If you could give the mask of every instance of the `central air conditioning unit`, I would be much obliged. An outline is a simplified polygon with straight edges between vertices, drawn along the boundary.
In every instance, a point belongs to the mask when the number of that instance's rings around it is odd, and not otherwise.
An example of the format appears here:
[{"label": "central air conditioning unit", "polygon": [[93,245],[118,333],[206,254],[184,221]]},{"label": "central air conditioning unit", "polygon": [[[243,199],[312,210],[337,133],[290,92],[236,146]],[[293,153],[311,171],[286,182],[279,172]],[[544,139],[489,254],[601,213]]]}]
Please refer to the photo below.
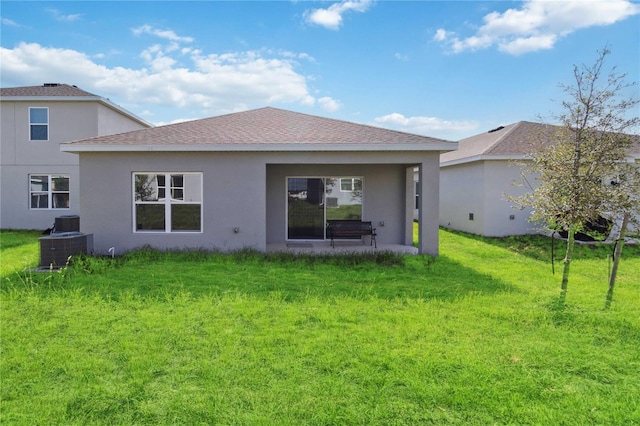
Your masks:
[{"label": "central air conditioning unit", "polygon": [[80,220],[79,216],[75,215],[66,215],[66,216],[55,217],[54,228],[54,233],[79,232],[80,230]]},{"label": "central air conditioning unit", "polygon": [[57,268],[64,267],[68,262],[69,257],[81,254],[89,254],[93,249],[93,234],[86,234],[79,232],[79,216],[63,216],[55,218],[54,230],[49,236],[40,238],[40,268]]}]

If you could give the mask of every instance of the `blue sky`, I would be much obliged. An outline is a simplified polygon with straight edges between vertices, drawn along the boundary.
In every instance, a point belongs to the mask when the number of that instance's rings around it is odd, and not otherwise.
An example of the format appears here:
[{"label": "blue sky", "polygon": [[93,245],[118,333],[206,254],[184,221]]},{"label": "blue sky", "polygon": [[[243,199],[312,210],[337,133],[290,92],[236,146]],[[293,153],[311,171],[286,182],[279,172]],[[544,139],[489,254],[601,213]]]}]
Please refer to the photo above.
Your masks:
[{"label": "blue sky", "polygon": [[270,106],[452,140],[456,140],[521,120],[538,121],[540,116],[550,119],[564,98],[559,83],[573,84],[573,65],[592,64],[606,44],[612,49],[606,64],[628,75],[628,81],[640,81],[640,3],[626,0],[578,1],[553,0],[505,1],[240,1],[230,2],[208,1],[95,1],[1,1],[0,86],[5,87],[40,85],[48,81],[72,84],[107,98],[156,125]]}]

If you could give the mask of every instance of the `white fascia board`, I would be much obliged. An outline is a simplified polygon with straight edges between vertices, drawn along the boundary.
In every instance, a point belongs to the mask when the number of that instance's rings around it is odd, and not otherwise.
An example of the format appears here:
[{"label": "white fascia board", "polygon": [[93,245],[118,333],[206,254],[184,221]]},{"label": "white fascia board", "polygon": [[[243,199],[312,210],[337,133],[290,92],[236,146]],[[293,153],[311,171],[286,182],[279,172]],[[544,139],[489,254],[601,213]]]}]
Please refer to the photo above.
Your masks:
[{"label": "white fascia board", "polygon": [[113,144],[97,144],[63,143],[59,145],[62,152],[194,152],[355,152],[379,152],[408,151],[431,152],[449,150],[453,150],[452,143],[441,143],[425,145],[409,144],[295,144],[291,143],[273,144],[220,144],[182,145],[178,144],[170,145],[151,145],[143,144],[139,145]]},{"label": "white fascia board", "polygon": [[445,167],[452,166],[469,163],[480,161],[519,161],[528,159],[528,156],[524,154],[518,155],[477,155],[458,159],[446,161],[440,163],[440,168]]}]

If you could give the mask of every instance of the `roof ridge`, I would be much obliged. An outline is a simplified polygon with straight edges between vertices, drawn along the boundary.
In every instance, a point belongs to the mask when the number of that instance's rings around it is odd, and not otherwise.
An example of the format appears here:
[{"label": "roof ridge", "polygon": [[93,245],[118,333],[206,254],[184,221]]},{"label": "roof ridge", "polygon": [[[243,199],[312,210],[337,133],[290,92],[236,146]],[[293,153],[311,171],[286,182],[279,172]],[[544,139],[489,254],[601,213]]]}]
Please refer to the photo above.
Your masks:
[{"label": "roof ridge", "polygon": [[502,143],[506,140],[506,138],[512,134],[518,128],[523,125],[524,121],[517,121],[519,122],[512,123],[503,127],[508,130],[498,138],[492,143],[484,150],[479,154],[485,154],[490,153]]},{"label": "roof ridge", "polygon": [[350,125],[363,126],[378,130],[384,130],[388,132],[392,132],[397,133],[401,135],[416,136],[422,136],[426,138],[438,140],[444,142],[452,142],[451,140],[438,138],[431,136],[422,135],[415,133],[406,132],[401,130],[390,129],[386,127],[376,126],[372,124],[362,123],[357,123],[354,121],[350,121],[339,118],[334,118],[311,114],[311,113],[295,111],[269,106],[258,108],[249,111],[256,111],[262,109],[269,109],[269,108],[290,113],[298,114],[303,115],[316,119],[321,118],[319,119],[327,120]]}]

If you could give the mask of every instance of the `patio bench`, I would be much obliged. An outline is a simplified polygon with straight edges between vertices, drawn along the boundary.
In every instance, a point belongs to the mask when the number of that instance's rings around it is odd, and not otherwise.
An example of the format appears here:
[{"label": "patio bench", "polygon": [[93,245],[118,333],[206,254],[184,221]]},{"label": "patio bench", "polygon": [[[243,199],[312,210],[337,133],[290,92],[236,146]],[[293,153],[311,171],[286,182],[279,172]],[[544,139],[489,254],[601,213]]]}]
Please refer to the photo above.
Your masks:
[{"label": "patio bench", "polygon": [[365,236],[370,236],[370,245],[374,245],[377,249],[376,234],[376,229],[372,227],[372,222],[368,221],[348,220],[329,220],[327,224],[327,235],[331,240],[331,246],[335,249],[335,243],[334,239],[345,238],[353,238]]}]

